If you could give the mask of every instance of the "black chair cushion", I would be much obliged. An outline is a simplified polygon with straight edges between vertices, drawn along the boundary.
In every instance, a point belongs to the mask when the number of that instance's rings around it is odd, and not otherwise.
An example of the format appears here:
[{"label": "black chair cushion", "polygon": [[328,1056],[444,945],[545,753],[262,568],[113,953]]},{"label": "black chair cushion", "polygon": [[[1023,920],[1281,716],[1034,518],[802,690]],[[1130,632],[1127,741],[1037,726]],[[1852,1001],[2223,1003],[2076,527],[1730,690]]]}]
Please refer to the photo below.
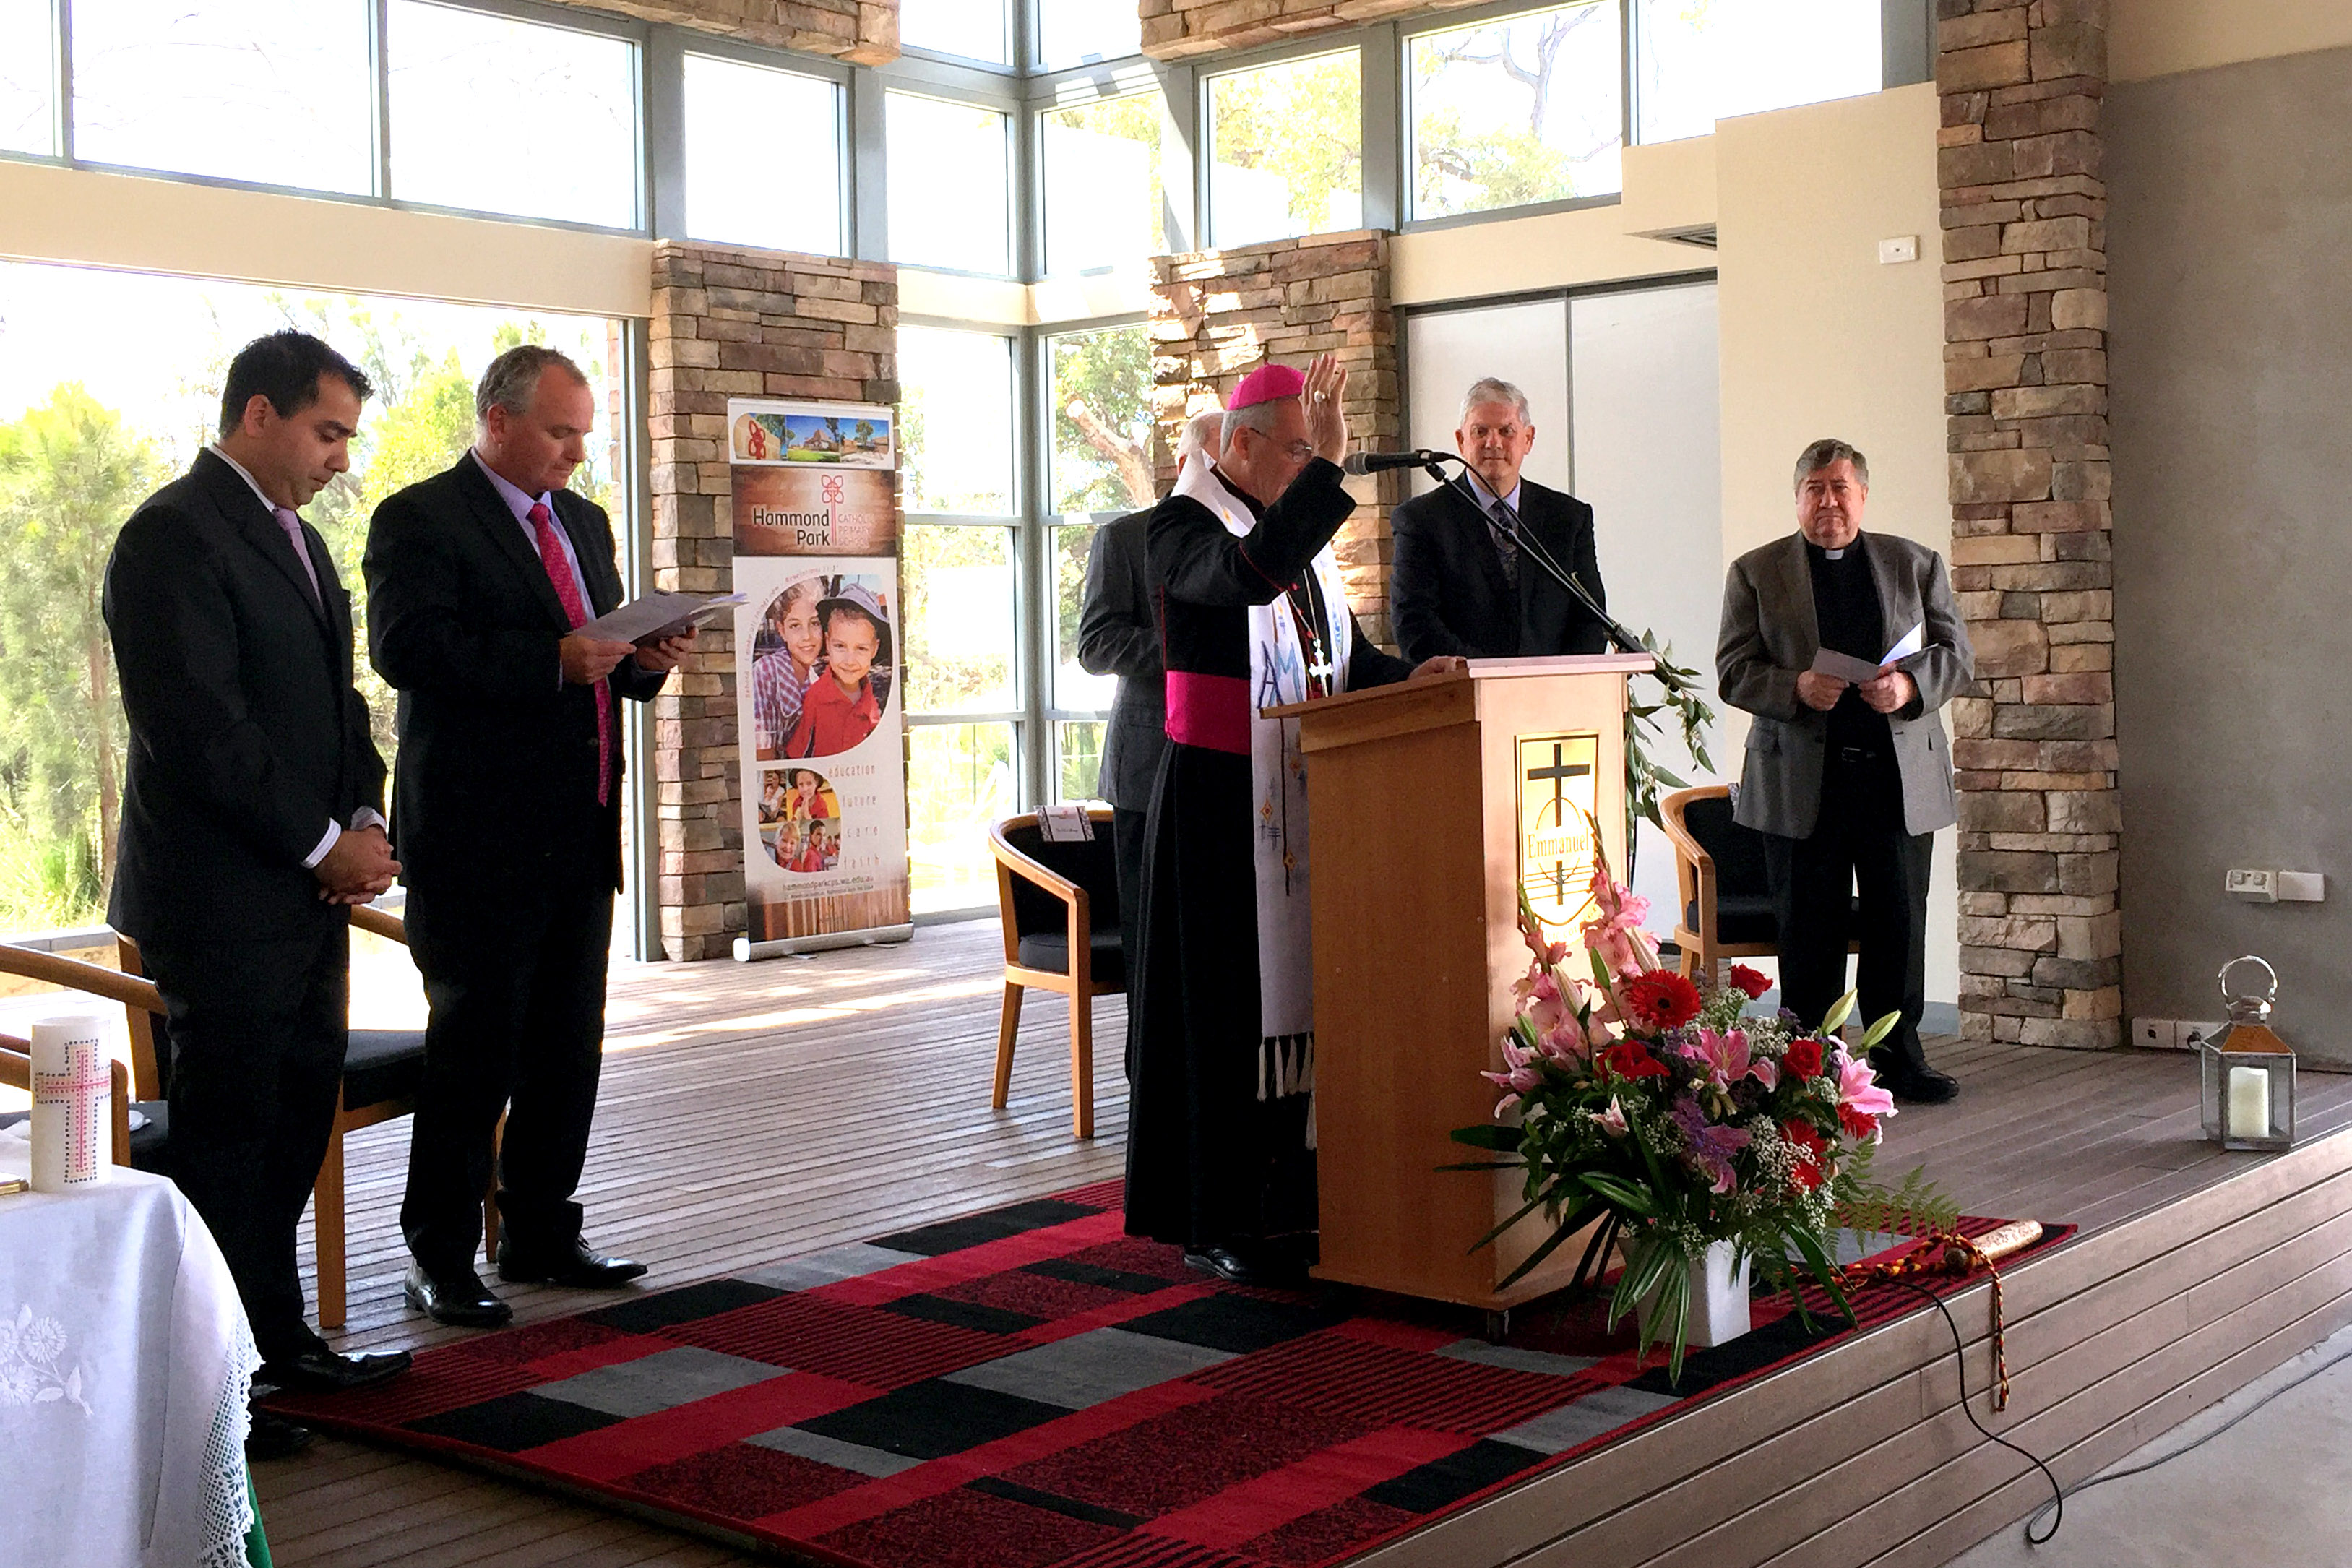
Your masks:
[{"label": "black chair cushion", "polygon": [[[1718,895],[1717,905],[1717,941],[1723,944],[1777,944],[1777,921],[1769,895],[1744,894],[1727,898]],[[1861,934],[1861,904],[1858,897],[1851,900],[1849,941],[1858,940]],[[1698,912],[1695,900],[1685,910],[1688,929],[1697,931]]]},{"label": "black chair cushion", "polygon": [[400,1098],[415,1097],[423,1082],[425,1037],[422,1031],[352,1030],[349,1035],[343,1079],[343,1104],[352,1110]]},{"label": "black chair cushion", "polygon": [[[1069,946],[1066,931],[1021,935],[1017,946],[1017,962],[1026,967],[1059,973],[1070,973]],[[1090,941],[1092,974],[1097,984],[1121,991],[1125,989],[1121,933],[1115,929],[1093,931]]]},{"label": "black chair cushion", "polygon": [[[134,1126],[129,1133],[132,1167],[149,1173],[168,1175],[169,1105],[163,1101],[134,1101],[131,1110],[146,1117],[147,1126]],[[0,1128],[8,1128],[26,1120],[30,1111],[0,1112]]]},{"label": "black chair cushion", "polygon": [[[1733,802],[1727,797],[1703,797],[1685,804],[1683,824],[1715,862],[1717,938],[1724,945],[1776,943],[1777,923],[1771,902],[1763,834],[1735,822]],[[1858,939],[1861,933],[1860,901],[1856,897],[1851,906],[1849,940]],[[1685,925],[1693,931],[1698,930],[1698,911],[1695,900],[1685,908]]]},{"label": "black chair cushion", "polygon": [[[1116,948],[1119,914],[1117,867],[1113,838],[1107,824],[1096,824],[1094,837],[1081,842],[1046,842],[1034,825],[1007,829],[1006,840],[1016,850],[1084,889],[1088,893],[1090,926],[1097,937],[1108,931]],[[1013,915],[1016,935],[1022,939],[1050,934],[1058,942],[1065,940],[1067,925],[1066,906],[1052,893],[1021,877],[1016,870],[1013,879]]]}]

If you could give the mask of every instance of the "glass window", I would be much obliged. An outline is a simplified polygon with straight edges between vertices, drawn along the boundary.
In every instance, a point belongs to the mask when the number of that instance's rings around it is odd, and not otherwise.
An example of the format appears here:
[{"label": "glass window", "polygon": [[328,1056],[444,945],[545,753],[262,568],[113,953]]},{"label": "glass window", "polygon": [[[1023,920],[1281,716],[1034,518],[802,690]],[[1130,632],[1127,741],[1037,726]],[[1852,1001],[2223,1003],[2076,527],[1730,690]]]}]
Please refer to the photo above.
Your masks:
[{"label": "glass window", "polygon": [[392,195],[414,202],[627,228],[638,226],[635,47],[629,40],[409,0],[391,0],[389,16]]},{"label": "glass window", "polygon": [[1096,529],[1090,524],[1058,525],[1052,530],[1051,567],[1054,574],[1055,624],[1048,633],[1053,637],[1054,706],[1066,712],[1108,711],[1115,695],[1117,678],[1089,674],[1078,663],[1077,647],[1086,573]]},{"label": "glass window", "polygon": [[901,0],[898,22],[900,42],[907,47],[998,64],[1011,63],[1006,0]]},{"label": "glass window", "polygon": [[1052,69],[1095,60],[1110,60],[1141,52],[1140,9],[1134,0],[1038,0],[1040,57],[1045,68]]},{"label": "glass window", "polygon": [[1709,134],[1716,120],[1878,90],[1882,86],[1881,0],[1711,0],[1697,5],[1684,0],[1639,0],[1637,68],[1638,140],[1652,142]]},{"label": "glass window", "polygon": [[1617,0],[1600,1],[1413,37],[1409,47],[1413,215],[1423,218],[1616,192],[1621,186],[1622,64]]},{"label": "glass window", "polygon": [[918,912],[992,906],[997,899],[995,869],[988,846],[988,827],[1018,810],[1013,730],[1009,723],[914,724],[908,728],[908,806],[912,909]]},{"label": "glass window", "polygon": [[54,58],[51,0],[0,0],[0,150],[44,154],[55,153],[54,101]]},{"label": "glass window", "polygon": [[1097,801],[1101,750],[1106,725],[1104,721],[1081,721],[1058,723],[1055,726],[1056,741],[1055,798],[1061,802]]},{"label": "glass window", "polygon": [[899,444],[903,505],[907,511],[1005,516],[1015,511],[1013,340],[993,333],[900,326],[898,356],[901,393]]},{"label": "glass window", "polygon": [[822,255],[842,253],[839,89],[827,79],[690,53],[683,60],[687,227],[697,237]]},{"label": "glass window", "polygon": [[1016,602],[1013,530],[988,525],[908,523],[902,535],[901,567],[907,625],[907,710],[915,713],[1007,712],[1016,708]]},{"label": "glass window", "polygon": [[1139,325],[1055,336],[1048,342],[1054,421],[1050,510],[1057,513],[1121,513],[1152,506],[1156,499],[1150,459],[1152,374],[1148,328]]},{"label": "glass window", "polygon": [[[572,355],[596,389],[597,425],[571,486],[625,518],[615,484],[614,393],[622,323],[412,300],[326,295],[117,271],[0,262],[0,318],[7,327],[0,364],[0,933],[95,924],[102,919],[116,840],[126,734],[96,592],[117,530],[147,494],[186,470],[217,426],[221,378],[236,351],[257,336],[292,325],[325,337],[357,362],[375,384],[352,447],[352,468],[301,510],[323,537],[353,605],[360,650],[366,650],[366,588],[360,566],[370,514],[391,492],[446,468],[474,438],[473,386],[493,354],[520,341],[545,342]],[[353,671],[386,760],[396,752],[392,695],[363,656]]]},{"label": "glass window", "polygon": [[75,154],[86,160],[335,192],[366,194],[373,189],[370,17],[367,0],[218,0],[200,5],[183,0],[77,0],[71,10]]},{"label": "glass window", "polygon": [[1359,227],[1361,223],[1361,148],[1360,76],[1358,51],[1352,49],[1212,78],[1208,86],[1211,132],[1210,214],[1213,245],[1222,247]]},{"label": "glass window", "polygon": [[1163,196],[1159,164],[1162,116],[1160,94],[1148,92],[1106,99],[1045,111],[1042,116],[1045,253],[1048,271],[1068,273],[1132,264],[1166,250]]},{"label": "glass window", "polygon": [[1001,112],[970,104],[891,92],[886,96],[886,145],[889,250],[894,261],[1003,275],[1011,271],[1007,117]]}]

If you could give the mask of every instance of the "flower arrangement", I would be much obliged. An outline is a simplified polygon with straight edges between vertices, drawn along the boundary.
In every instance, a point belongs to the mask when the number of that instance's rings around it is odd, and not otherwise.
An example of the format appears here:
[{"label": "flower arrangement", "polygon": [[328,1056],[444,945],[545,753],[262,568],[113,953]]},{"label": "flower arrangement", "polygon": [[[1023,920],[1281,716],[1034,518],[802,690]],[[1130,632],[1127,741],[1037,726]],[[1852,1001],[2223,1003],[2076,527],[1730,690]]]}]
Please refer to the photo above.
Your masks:
[{"label": "flower arrangement", "polygon": [[1766,1284],[1789,1290],[1801,1316],[1801,1269],[1852,1320],[1834,1258],[1835,1230],[1920,1231],[1953,1222],[1957,1212],[1915,1169],[1896,1190],[1874,1183],[1868,1172],[1884,1121],[1896,1111],[1863,1054],[1895,1026],[1895,1014],[1878,1021],[1853,1051],[1832,1035],[1853,1011],[1850,993],[1811,1034],[1785,1011],[1776,1018],[1742,1018],[1742,1009],[1769,985],[1759,972],[1735,964],[1731,986],[1705,997],[1688,978],[1660,967],[1655,945],[1639,926],[1648,907],[1599,864],[1591,884],[1599,913],[1580,928],[1591,981],[1568,974],[1569,946],[1549,940],[1523,895],[1519,921],[1534,961],[1515,989],[1518,1012],[1502,1047],[1504,1069],[1483,1075],[1503,1090],[1493,1122],[1454,1131],[1454,1140],[1507,1157],[1450,1169],[1525,1169],[1525,1205],[1476,1244],[1488,1245],[1528,1215],[1543,1209],[1553,1231],[1503,1282],[1513,1283],[1597,1220],[1573,1282],[1599,1277],[1613,1241],[1626,1259],[1610,1302],[1608,1322],[1635,1315],[1643,1354],[1654,1342],[1670,1342],[1670,1375],[1678,1376],[1686,1342],[1690,1273],[1713,1244],[1728,1244]]}]

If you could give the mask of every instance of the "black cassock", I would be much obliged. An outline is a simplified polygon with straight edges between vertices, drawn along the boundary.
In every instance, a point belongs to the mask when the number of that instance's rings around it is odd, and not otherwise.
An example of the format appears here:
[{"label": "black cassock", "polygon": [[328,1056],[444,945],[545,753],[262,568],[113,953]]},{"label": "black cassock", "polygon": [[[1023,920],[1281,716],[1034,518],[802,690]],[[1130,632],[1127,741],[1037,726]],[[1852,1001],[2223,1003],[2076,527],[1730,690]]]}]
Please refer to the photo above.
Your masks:
[{"label": "black cassock", "polygon": [[[1152,510],[1148,529],[1150,577],[1169,678],[1169,736],[1149,810],[1141,917],[1141,963],[1129,993],[1130,1104],[1126,1194],[1126,1231],[1196,1249],[1312,1230],[1316,1225],[1313,1152],[1305,1146],[1308,1096],[1259,1099],[1261,1021],[1252,821],[1252,773],[1245,735],[1252,708],[1249,609],[1291,591],[1316,626],[1328,626],[1327,608],[1310,564],[1354,509],[1337,466],[1317,458],[1271,508],[1234,492],[1257,521],[1248,536],[1236,538],[1212,510],[1187,496],[1171,495]],[[1357,627],[1344,688],[1357,689],[1402,680],[1412,666],[1375,647]]]}]

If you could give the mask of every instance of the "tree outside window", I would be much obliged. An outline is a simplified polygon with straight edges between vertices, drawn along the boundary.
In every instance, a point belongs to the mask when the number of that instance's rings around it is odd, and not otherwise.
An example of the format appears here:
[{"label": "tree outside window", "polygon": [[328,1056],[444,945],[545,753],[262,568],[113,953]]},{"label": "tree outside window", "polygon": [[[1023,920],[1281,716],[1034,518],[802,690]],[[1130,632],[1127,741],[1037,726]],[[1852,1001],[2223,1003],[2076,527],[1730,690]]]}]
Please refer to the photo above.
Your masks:
[{"label": "tree outside window", "polygon": [[1211,78],[1209,88],[1212,153],[1209,179],[1212,243],[1222,247],[1360,227],[1362,174],[1360,64],[1358,51],[1351,49]]},{"label": "tree outside window", "polygon": [[1612,193],[1621,188],[1622,62],[1618,5],[1601,1],[1418,36],[1410,44],[1413,215],[1423,218]]}]

